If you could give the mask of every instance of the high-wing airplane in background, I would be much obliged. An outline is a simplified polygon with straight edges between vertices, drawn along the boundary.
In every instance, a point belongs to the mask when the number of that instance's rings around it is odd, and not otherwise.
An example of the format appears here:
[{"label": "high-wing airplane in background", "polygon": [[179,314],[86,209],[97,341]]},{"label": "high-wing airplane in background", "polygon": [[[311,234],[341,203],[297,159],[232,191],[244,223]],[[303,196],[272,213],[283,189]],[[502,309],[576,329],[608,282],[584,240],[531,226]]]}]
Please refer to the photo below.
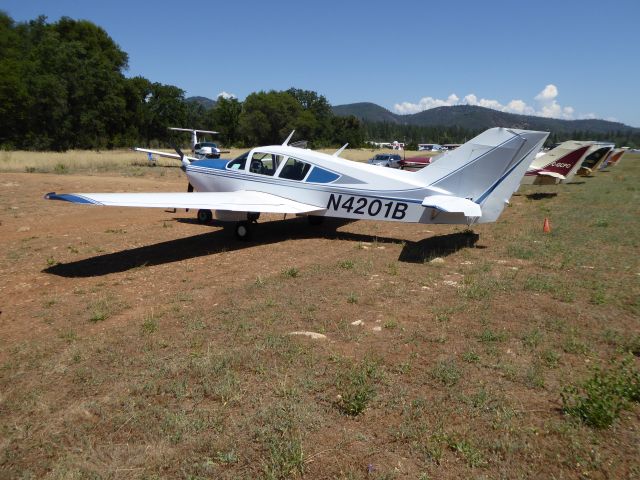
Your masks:
[{"label": "high-wing airplane in background", "polygon": [[588,153],[593,142],[566,141],[551,150],[536,157],[522,179],[522,184],[547,185],[557,184],[561,181],[570,181],[575,175],[582,162]]},{"label": "high-wing airplane in background", "polygon": [[196,192],[144,193],[99,193],[47,194],[44,198],[88,205],[198,209],[198,219],[203,222],[212,220],[214,210],[217,220],[234,222],[236,236],[243,239],[250,235],[251,223],[255,222],[261,213],[274,213],[306,215],[312,224],[321,222],[324,217],[377,220],[419,223],[460,224],[470,225],[495,221],[499,217],[532,161],[546,140],[549,133],[493,127],[446,155],[446,159],[416,172],[381,168],[363,163],[346,160],[339,157],[346,145],[332,155],[288,145],[293,132],[282,145],[257,147],[233,160],[211,159],[195,160],[181,154],[182,167]]}]

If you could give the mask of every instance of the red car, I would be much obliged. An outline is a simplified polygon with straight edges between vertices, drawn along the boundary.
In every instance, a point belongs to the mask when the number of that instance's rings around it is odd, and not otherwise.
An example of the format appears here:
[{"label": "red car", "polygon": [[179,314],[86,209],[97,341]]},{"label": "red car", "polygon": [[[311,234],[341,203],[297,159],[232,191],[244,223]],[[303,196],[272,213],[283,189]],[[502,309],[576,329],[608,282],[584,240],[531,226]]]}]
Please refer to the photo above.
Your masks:
[{"label": "red car", "polygon": [[432,157],[415,157],[411,158],[402,159],[399,163],[399,169],[419,169],[429,165],[432,161]]}]

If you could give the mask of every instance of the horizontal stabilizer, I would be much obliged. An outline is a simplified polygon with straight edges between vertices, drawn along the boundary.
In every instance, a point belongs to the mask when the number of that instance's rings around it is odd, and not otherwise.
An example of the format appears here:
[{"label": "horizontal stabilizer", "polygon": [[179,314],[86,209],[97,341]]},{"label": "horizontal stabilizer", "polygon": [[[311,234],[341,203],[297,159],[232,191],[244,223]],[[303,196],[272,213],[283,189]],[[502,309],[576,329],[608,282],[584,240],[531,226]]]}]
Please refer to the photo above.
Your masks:
[{"label": "horizontal stabilizer", "polygon": [[108,206],[159,208],[204,209],[243,212],[282,213],[294,214],[316,212],[323,210],[323,208],[294,201],[275,195],[261,192],[249,191],[237,191],[235,192],[178,192],[156,193],[85,193],[63,194],[49,193],[45,195],[45,199],[66,201],[71,203]]},{"label": "horizontal stabilizer", "polygon": [[427,197],[426,197],[422,203],[423,206],[436,209],[444,212],[453,213],[462,213],[468,217],[480,217],[482,213],[480,205],[470,200],[460,197],[441,195],[432,195]]},{"label": "horizontal stabilizer", "polygon": [[542,170],[537,172],[537,175],[542,175],[557,178],[562,180],[565,179],[565,176],[556,172]]},{"label": "horizontal stabilizer", "polygon": [[220,132],[214,131],[204,130],[194,129],[184,128],[172,127],[168,127],[170,130],[177,131],[195,132],[200,133],[204,133],[217,134]]}]

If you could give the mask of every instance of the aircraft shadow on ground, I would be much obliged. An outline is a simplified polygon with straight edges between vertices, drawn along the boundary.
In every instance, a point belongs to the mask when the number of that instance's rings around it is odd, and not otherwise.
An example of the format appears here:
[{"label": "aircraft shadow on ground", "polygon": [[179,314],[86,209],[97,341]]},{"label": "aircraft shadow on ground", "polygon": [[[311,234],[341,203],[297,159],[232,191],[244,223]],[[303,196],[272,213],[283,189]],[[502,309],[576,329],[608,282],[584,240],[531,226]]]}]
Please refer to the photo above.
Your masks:
[{"label": "aircraft shadow on ground", "polygon": [[433,236],[416,242],[407,242],[400,255],[399,261],[410,263],[423,263],[437,257],[445,257],[465,248],[474,248],[479,239],[479,234],[472,232],[459,232],[449,234]]},{"label": "aircraft shadow on ground", "polygon": [[527,193],[526,198],[530,200],[539,200],[551,198],[555,197],[559,194],[554,192],[554,193],[537,192],[535,193],[528,194]]},{"label": "aircraft shadow on ground", "polygon": [[[257,244],[261,245],[290,240],[314,238],[338,239],[356,242],[406,243],[398,259],[403,262],[420,263],[433,257],[448,255],[463,248],[473,247],[480,236],[473,233],[459,233],[437,236],[416,242],[406,242],[402,239],[338,231],[338,228],[352,222],[353,220],[328,219],[322,226],[309,226],[305,217],[292,219],[263,222],[256,226],[253,241],[241,241],[234,237],[232,228],[215,230],[211,232],[97,256],[73,262],[54,265],[43,270],[44,273],[70,278],[80,278],[95,277],[122,272],[142,267],[159,265],[253,247]],[[187,219],[178,219],[179,222],[192,223]],[[205,227],[212,225],[223,225],[214,221]]]}]

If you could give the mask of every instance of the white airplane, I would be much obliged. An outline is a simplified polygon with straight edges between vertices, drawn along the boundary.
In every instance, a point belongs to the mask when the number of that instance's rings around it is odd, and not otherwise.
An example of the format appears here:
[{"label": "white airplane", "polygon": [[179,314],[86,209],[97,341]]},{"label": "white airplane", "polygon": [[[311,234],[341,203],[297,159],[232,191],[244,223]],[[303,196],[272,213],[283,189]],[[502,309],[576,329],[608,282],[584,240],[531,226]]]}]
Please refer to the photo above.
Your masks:
[{"label": "white airplane", "polygon": [[552,185],[557,184],[561,181],[570,181],[575,175],[582,162],[587,155],[593,142],[565,141],[553,149],[543,153],[538,154],[523,177],[521,184],[526,185]]},{"label": "white airplane", "polygon": [[383,168],[339,158],[346,145],[331,155],[288,145],[293,132],[282,145],[257,147],[233,160],[212,159],[194,160],[181,154],[183,168],[195,192],[185,193],[99,193],[47,194],[44,198],[88,205],[198,209],[198,220],[204,222],[211,220],[213,209],[217,220],[235,222],[235,235],[242,239],[249,238],[251,225],[263,213],[307,215],[311,224],[320,224],[324,217],[377,220],[433,224],[471,224],[493,222],[499,217],[528,167],[548,136],[548,132],[529,131],[503,128],[491,128],[447,155],[447,161],[438,162],[417,172]]},{"label": "white airplane", "polygon": [[[191,148],[192,153],[194,157],[188,157],[192,160],[198,160],[208,158],[220,158],[220,153],[229,153],[229,150],[221,150],[216,143],[198,141],[197,133],[206,133],[215,134],[220,133],[214,131],[189,129],[173,127],[169,127],[170,130],[179,131],[186,131],[192,133]],[[155,150],[136,147],[133,150],[146,153],[150,162],[153,155],[181,160],[181,155]]]},{"label": "white airplane", "polygon": [[191,147],[192,153],[197,159],[208,158],[219,158],[221,153],[225,153],[219,149],[217,144],[213,142],[199,141],[197,134],[200,133],[208,133],[214,135],[220,132],[213,131],[192,129],[173,127],[169,127],[169,130],[191,132]]}]

